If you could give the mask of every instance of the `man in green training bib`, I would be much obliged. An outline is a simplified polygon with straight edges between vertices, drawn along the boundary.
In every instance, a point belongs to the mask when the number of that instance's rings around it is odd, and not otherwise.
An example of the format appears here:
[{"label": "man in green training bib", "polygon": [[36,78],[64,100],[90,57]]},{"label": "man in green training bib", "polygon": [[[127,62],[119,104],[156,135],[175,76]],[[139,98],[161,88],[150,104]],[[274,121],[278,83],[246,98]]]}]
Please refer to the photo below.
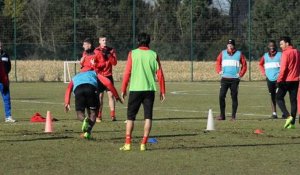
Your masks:
[{"label": "man in green training bib", "polygon": [[137,114],[142,103],[143,104],[144,112],[145,125],[144,126],[144,133],[140,148],[141,152],[146,150],[146,145],[151,129],[152,125],[153,107],[155,96],[156,87],[155,80],[155,76],[157,76],[160,88],[160,99],[162,103],[165,99],[165,84],[164,77],[159,58],[155,52],[149,48],[150,40],[150,35],[144,33],[138,34],[138,48],[133,50],[129,52],[126,66],[123,79],[122,86],[122,97],[125,98],[127,94],[126,91],[130,79],[129,95],[127,113],[126,134],[125,145],[119,149],[125,151],[131,151],[131,144],[132,132],[134,127],[134,123]]}]

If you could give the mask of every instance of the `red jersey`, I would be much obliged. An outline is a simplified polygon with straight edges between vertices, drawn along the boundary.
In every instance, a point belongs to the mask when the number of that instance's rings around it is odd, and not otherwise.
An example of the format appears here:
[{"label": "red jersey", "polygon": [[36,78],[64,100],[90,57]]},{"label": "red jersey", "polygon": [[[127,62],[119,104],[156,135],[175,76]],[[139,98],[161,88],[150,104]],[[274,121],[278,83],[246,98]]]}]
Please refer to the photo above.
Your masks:
[{"label": "red jersey", "polygon": [[83,59],[83,60],[80,61],[81,67],[82,65],[81,70],[81,72],[83,72],[91,70],[96,70],[94,71],[98,72],[98,69],[103,69],[105,65],[102,60],[103,60],[102,55],[97,54],[93,53],[95,52],[88,54],[85,50],[82,55]]},{"label": "red jersey", "polygon": [[4,65],[2,61],[0,61],[0,81],[4,86],[8,86],[8,77],[5,71],[5,69]]},{"label": "red jersey", "polygon": [[103,60],[99,60],[99,62],[103,62],[100,64],[105,66],[104,67],[100,69],[98,69],[99,71],[97,72],[104,76],[112,76],[112,67],[116,65],[117,65],[117,58],[115,49],[111,48],[106,46],[102,48],[102,47],[98,46],[94,51],[97,55],[98,54],[102,55]]},{"label": "red jersey", "polygon": [[277,82],[297,81],[299,81],[300,67],[300,52],[296,49],[291,46],[288,46],[287,48],[283,50],[281,60],[280,66],[280,70]]}]

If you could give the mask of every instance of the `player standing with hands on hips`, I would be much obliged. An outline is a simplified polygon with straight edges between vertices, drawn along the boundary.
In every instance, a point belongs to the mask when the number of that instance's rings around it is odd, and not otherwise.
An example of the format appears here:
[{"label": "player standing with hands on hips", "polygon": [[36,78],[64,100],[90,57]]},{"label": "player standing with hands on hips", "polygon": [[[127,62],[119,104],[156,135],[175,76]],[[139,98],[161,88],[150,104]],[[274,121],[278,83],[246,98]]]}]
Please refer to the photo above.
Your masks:
[{"label": "player standing with hands on hips", "polygon": [[132,132],[134,127],[134,123],[135,119],[141,105],[143,103],[145,124],[144,125],[144,133],[140,148],[141,152],[146,150],[146,144],[152,127],[153,107],[155,96],[156,87],[155,80],[155,75],[157,76],[160,88],[160,99],[162,103],[165,99],[165,84],[164,77],[162,69],[159,58],[155,52],[149,48],[150,40],[150,35],[144,33],[138,34],[138,48],[133,50],[129,52],[126,66],[123,79],[122,86],[121,95],[124,99],[127,94],[127,87],[130,79],[129,95],[127,113],[126,134],[125,145],[119,149],[125,151],[131,151],[131,144]]},{"label": "player standing with hands on hips", "polygon": [[227,49],[222,51],[218,56],[216,62],[216,72],[221,75],[221,84],[219,98],[220,109],[221,113],[219,117],[218,116],[218,120],[225,120],[226,118],[225,113],[225,109],[226,105],[225,100],[228,89],[232,90],[231,91],[232,105],[232,113],[231,118],[232,116],[232,121],[236,120],[236,114],[238,106],[238,90],[239,86],[240,78],[243,77],[247,70],[247,65],[246,60],[243,54],[235,48],[235,42],[233,39],[229,39],[227,43]]}]

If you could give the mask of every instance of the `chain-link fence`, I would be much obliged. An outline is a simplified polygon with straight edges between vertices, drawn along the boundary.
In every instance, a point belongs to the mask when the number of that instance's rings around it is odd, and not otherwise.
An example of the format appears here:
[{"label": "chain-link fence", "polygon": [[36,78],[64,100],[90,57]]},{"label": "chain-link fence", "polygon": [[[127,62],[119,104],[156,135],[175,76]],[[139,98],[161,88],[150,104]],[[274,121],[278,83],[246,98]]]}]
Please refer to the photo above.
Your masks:
[{"label": "chain-link fence", "polygon": [[[109,40],[109,45],[116,48],[119,60],[126,60],[128,51],[136,47],[136,37],[139,32],[148,32],[152,37],[151,48],[159,53],[161,60],[184,61],[189,61],[189,66],[184,72],[188,74],[191,81],[206,80],[198,70],[203,69],[201,62],[214,61],[221,50],[226,49],[226,41],[230,38],[236,39],[237,48],[243,52],[249,62],[258,60],[265,51],[268,40],[273,39],[278,41],[279,37],[283,35],[292,37],[294,46],[300,46],[300,2],[296,0],[277,1],[273,0],[256,1],[252,0],[87,0],[83,1],[73,0],[0,0],[0,39],[4,44],[6,50],[12,57],[15,62],[15,79],[18,80],[18,60],[77,60],[81,57],[82,49],[82,41],[87,37],[92,38],[97,46],[99,35],[105,35]],[[249,73],[247,79],[252,80],[251,64],[249,64]],[[214,69],[213,65],[208,69]]]}]

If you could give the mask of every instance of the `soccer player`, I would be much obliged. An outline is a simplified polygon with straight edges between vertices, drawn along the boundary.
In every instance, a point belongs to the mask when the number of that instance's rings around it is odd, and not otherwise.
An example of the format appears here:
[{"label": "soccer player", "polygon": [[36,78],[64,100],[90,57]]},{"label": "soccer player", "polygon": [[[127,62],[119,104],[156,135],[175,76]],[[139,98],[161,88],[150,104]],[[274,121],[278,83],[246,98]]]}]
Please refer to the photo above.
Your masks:
[{"label": "soccer player", "polygon": [[[279,74],[280,66],[281,55],[282,53],[277,51],[277,46],[275,41],[274,40],[270,40],[268,44],[268,52],[265,53],[260,60],[259,65],[261,72],[263,76],[266,76],[267,85],[268,87],[269,93],[271,96],[271,100],[272,114],[271,118],[275,119],[279,118],[277,117],[276,106],[276,82]],[[284,118],[284,114],[282,117]]]},{"label": "soccer player", "polygon": [[[114,83],[113,75],[112,70],[114,68],[112,67],[117,65],[117,58],[115,49],[112,48],[107,46],[107,37],[103,35],[99,37],[99,47],[98,47],[93,51],[97,54],[99,54],[103,56],[104,60],[104,68],[99,69],[98,73],[99,73],[107,78],[113,83]],[[110,116],[112,121],[116,121],[115,108],[115,100],[112,93],[107,89],[106,89],[109,101],[110,112]],[[101,122],[102,121],[102,117],[103,101],[104,94],[105,93],[101,92],[99,98],[100,98],[100,102],[99,113],[97,118],[97,122]],[[102,62],[101,59],[100,62]]]},{"label": "soccer player", "polygon": [[218,56],[216,62],[216,72],[221,75],[221,84],[219,96],[220,112],[221,110],[220,116],[216,119],[221,120],[225,120],[226,118],[225,113],[225,109],[226,105],[225,100],[228,89],[232,90],[231,91],[232,105],[232,112],[231,119],[232,121],[236,120],[236,114],[238,106],[238,89],[241,76],[242,77],[243,77],[247,70],[247,65],[245,56],[239,51],[235,48],[235,40],[231,39],[227,41],[227,49],[222,51]]},{"label": "soccer player", "polygon": [[120,150],[125,151],[131,150],[131,141],[134,124],[135,119],[141,105],[143,103],[145,124],[144,125],[144,133],[140,148],[141,152],[146,150],[146,144],[152,127],[153,107],[155,95],[156,88],[155,81],[155,74],[157,76],[160,88],[160,99],[162,103],[165,99],[165,83],[162,69],[159,58],[155,52],[149,48],[150,40],[150,35],[144,33],[138,34],[138,48],[133,50],[129,52],[126,66],[123,79],[122,86],[122,94],[123,100],[127,94],[127,87],[130,79],[129,95],[127,113],[126,133],[125,144]]},{"label": "soccer player", "polygon": [[3,100],[5,112],[5,122],[13,123],[17,121],[13,119],[11,115],[11,102],[9,86],[9,82],[8,75],[11,69],[11,63],[9,55],[3,50],[3,44],[0,40],[0,57],[2,62],[4,73],[6,74],[7,80],[8,81],[7,85],[5,85],[2,83],[0,83],[0,87]]},{"label": "soccer player", "polygon": [[[77,114],[77,118],[81,121],[83,121],[82,128],[83,134],[80,136],[86,139],[91,139],[91,132],[94,125],[95,124],[98,111],[99,103],[99,95],[98,91],[100,86],[105,86],[110,89],[113,94],[117,98],[115,99],[123,104],[123,99],[120,98],[115,88],[110,80],[98,74],[98,76],[95,71],[85,71],[87,72],[82,72],[74,76],[68,86],[65,95],[65,110],[67,113],[70,109],[70,102],[71,92],[73,91],[75,95],[75,109]],[[87,115],[89,116],[85,117],[85,109],[87,109]]]},{"label": "soccer player", "polygon": [[[282,54],[279,75],[277,81],[277,91],[276,95],[277,103],[282,112],[283,112],[284,116],[288,116],[285,123],[284,128],[293,129],[295,128],[295,123],[297,112],[297,95],[299,83],[300,65],[300,54],[299,50],[298,50],[292,46],[291,39],[290,37],[281,37],[280,40],[280,46],[282,50]],[[284,98],[287,92],[289,92],[290,101],[291,109],[291,113],[289,113],[286,107]]]},{"label": "soccer player", "polygon": [[83,72],[91,70],[95,70],[97,66],[98,60],[101,60],[101,58],[96,58],[102,55],[97,55],[94,53],[94,49],[92,40],[90,38],[86,38],[83,42],[83,46],[84,52],[83,50],[82,58],[80,60],[81,68],[81,72]]}]

